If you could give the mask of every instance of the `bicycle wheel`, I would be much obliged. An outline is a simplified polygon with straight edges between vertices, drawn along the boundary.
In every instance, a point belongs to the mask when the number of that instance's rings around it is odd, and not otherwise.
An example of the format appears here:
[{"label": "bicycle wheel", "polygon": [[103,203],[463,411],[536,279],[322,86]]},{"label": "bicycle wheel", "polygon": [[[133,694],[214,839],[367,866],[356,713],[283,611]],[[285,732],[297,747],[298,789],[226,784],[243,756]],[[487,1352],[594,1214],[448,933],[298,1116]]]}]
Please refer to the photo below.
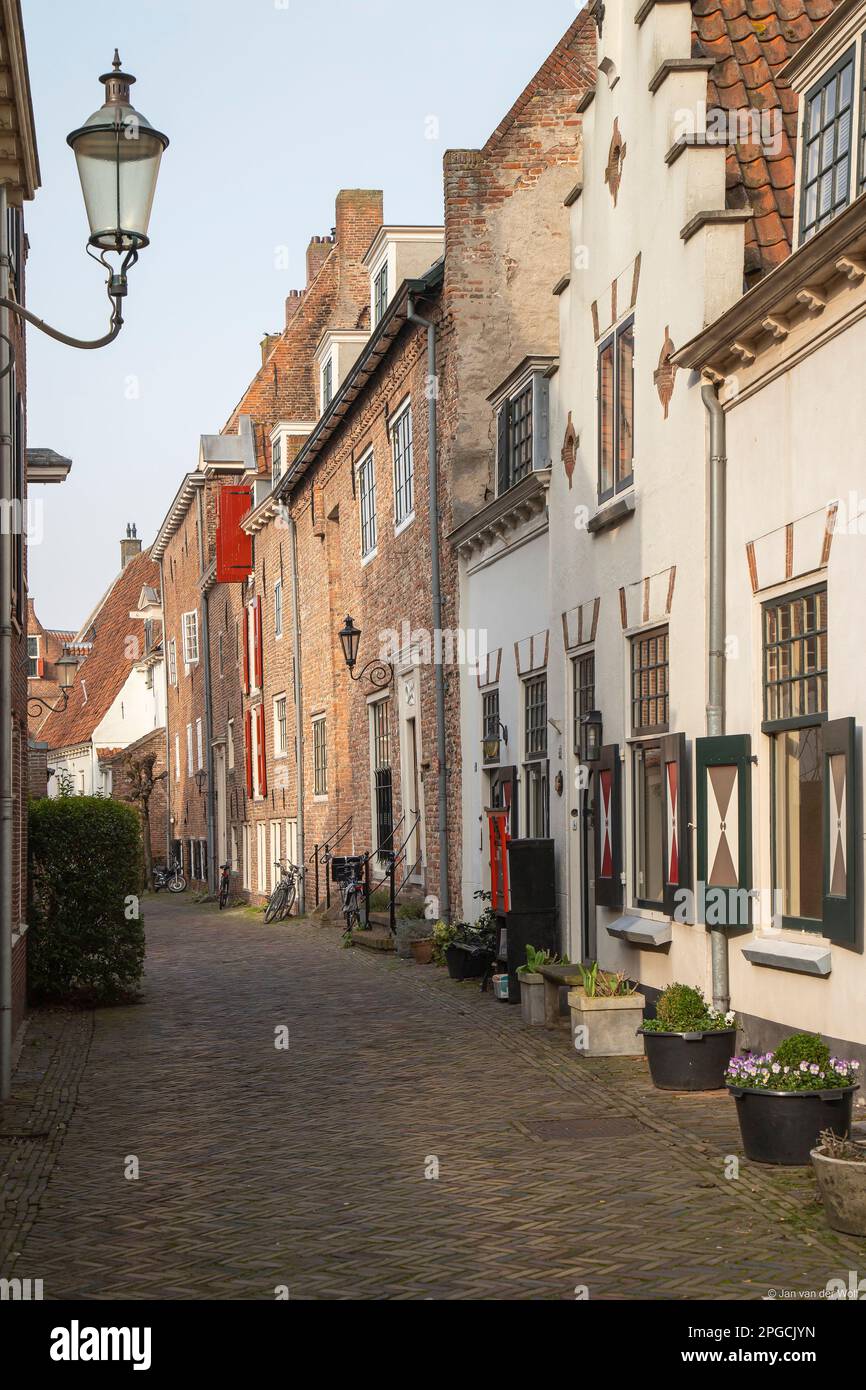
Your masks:
[{"label": "bicycle wheel", "polygon": [[359,912],[357,889],[351,887],[346,894],[344,904],[344,914],[346,922],[346,928],[347,932],[360,927],[361,923],[360,910]]},{"label": "bicycle wheel", "polygon": [[229,883],[228,879],[224,879],[221,884],[219,895],[219,905],[221,911],[227,906],[229,895]]},{"label": "bicycle wheel", "polygon": [[290,915],[295,902],[296,892],[296,886],[293,878],[286,885],[285,901],[280,915],[282,920]]},{"label": "bicycle wheel", "polygon": [[281,915],[283,907],[283,902],[285,894],[285,884],[281,882],[273,892],[269,900],[265,913],[265,923],[269,924],[275,921]]}]

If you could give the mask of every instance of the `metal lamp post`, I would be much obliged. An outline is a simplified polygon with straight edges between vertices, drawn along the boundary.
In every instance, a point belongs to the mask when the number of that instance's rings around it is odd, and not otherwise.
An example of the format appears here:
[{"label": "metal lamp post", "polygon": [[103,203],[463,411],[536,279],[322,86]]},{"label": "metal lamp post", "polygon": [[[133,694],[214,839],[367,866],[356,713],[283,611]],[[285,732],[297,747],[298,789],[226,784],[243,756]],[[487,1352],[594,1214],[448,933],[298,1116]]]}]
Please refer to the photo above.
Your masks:
[{"label": "metal lamp post", "polygon": [[581,749],[583,761],[589,765],[599,761],[602,743],[602,716],[599,711],[593,710],[584,715],[581,721]]},{"label": "metal lamp post", "polygon": [[359,673],[355,674],[362,631],[356,626],[352,617],[347,615],[344,626],[339,632],[344,657],[351,679],[359,683],[366,675],[375,689],[384,690],[394,682],[394,667],[383,659],[373,659],[363,667]]}]

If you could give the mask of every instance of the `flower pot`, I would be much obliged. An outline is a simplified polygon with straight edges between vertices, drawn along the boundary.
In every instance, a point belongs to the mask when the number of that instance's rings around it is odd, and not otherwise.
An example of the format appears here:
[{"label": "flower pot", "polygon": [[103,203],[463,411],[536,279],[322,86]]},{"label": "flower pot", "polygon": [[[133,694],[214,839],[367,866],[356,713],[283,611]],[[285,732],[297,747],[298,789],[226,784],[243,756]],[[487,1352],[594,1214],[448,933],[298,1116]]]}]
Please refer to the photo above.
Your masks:
[{"label": "flower pot", "polygon": [[545,1026],[544,981],[543,977],[539,974],[527,971],[519,975],[520,987],[520,1004],[522,1019],[527,1026]]},{"label": "flower pot", "polygon": [[834,1230],[866,1238],[866,1163],[834,1158],[824,1154],[818,1149],[813,1149],[810,1155],[828,1223]]},{"label": "flower pot", "polygon": [[756,1162],[790,1166],[804,1166],[809,1163],[811,1152],[817,1146],[820,1133],[827,1128],[844,1138],[850,1131],[854,1093],[858,1086],[822,1091],[770,1091],[729,1085],[728,1089],[736,1101],[738,1118],[746,1157]]},{"label": "flower pot", "polygon": [[412,959],[411,942],[416,939],[426,939],[430,934],[430,922],[415,919],[398,917],[396,921],[395,946],[397,957],[404,959]]},{"label": "flower pot", "polygon": [[459,943],[454,943],[446,948],[445,954],[449,975],[452,979],[461,980],[472,978],[480,978],[484,975],[490,959],[490,953],[465,946]]},{"label": "flower pot", "polygon": [[657,1089],[682,1091],[710,1091],[723,1089],[728,1065],[735,1051],[736,1028],[699,1032],[666,1032],[641,1030],[653,1084]]},{"label": "flower pot", "polygon": [[413,958],[416,964],[423,965],[432,964],[435,941],[431,936],[426,938],[415,939],[410,942],[411,952]]},{"label": "flower pot", "polygon": [[636,994],[626,996],[600,997],[589,996],[579,987],[569,992],[568,999],[571,1015],[572,1034],[575,1050],[583,1056],[598,1057],[642,1054],[644,1050],[643,1035],[639,1031],[646,1002],[644,996]]}]

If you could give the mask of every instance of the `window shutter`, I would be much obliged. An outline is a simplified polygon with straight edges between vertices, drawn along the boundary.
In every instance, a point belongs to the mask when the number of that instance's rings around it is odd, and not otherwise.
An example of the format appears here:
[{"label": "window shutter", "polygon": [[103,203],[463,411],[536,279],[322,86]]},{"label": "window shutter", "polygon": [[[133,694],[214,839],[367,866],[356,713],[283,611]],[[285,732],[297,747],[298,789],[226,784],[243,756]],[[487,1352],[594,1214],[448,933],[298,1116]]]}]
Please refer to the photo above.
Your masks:
[{"label": "window shutter", "polygon": [[751,739],[747,734],[696,739],[698,918],[709,926],[749,926],[751,922],[752,865],[751,860]]},{"label": "window shutter", "polygon": [[532,416],[532,467],[534,471],[546,469],[551,466],[549,431],[549,391],[550,383],[547,377],[539,373],[533,377]]},{"label": "window shutter", "polygon": [[45,662],[44,658],[40,657],[37,660],[37,674],[40,678],[44,677],[45,671]]},{"label": "window shutter", "polygon": [[262,635],[262,607],[261,596],[257,596],[253,609],[254,623],[255,667],[255,678],[257,690],[263,689],[263,658]]},{"label": "window shutter", "polygon": [[690,785],[685,734],[680,733],[663,737],[662,749],[665,807],[664,838],[664,908],[671,917],[677,912],[679,920],[693,921],[691,911],[684,915],[682,898],[677,902],[677,895],[686,889],[691,889],[691,874],[689,820]]},{"label": "window shutter", "polygon": [[835,941],[852,944],[856,943],[857,855],[856,827],[857,785],[855,750],[856,726],[853,717],[827,721],[823,728],[824,787],[823,846],[823,926],[825,935]]},{"label": "window shutter", "polygon": [[231,485],[225,485],[220,489],[216,541],[216,579],[218,583],[240,583],[252,573],[252,537],[243,530],[241,524],[243,518],[250,510],[252,502],[251,488]]},{"label": "window shutter", "polygon": [[259,791],[262,797],[267,797],[267,765],[265,739],[265,725],[264,706],[260,706],[256,723]]},{"label": "window shutter", "polygon": [[252,712],[249,708],[245,713],[244,735],[245,745],[245,762],[246,788],[248,797],[252,799],[253,795],[252,728]]},{"label": "window shutter", "polygon": [[248,695],[250,691],[249,637],[249,606],[245,604],[243,608],[243,684],[244,694]]},{"label": "window shutter", "polygon": [[507,490],[509,485],[509,450],[510,402],[505,402],[498,412],[497,421],[497,492],[501,494]]},{"label": "window shutter", "polygon": [[595,866],[595,899],[598,906],[620,908],[623,902],[622,871],[621,798],[621,769],[619,744],[603,745],[595,771],[594,814],[596,859]]}]

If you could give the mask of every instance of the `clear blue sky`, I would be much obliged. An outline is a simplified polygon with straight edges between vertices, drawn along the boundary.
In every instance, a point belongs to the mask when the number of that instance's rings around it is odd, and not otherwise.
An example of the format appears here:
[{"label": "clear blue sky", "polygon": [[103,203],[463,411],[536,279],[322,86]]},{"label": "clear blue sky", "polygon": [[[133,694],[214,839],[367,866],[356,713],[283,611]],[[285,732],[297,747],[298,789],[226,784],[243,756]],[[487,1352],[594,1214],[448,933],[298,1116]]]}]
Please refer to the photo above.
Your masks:
[{"label": "clear blue sky", "polygon": [[[29,443],[70,455],[74,468],[65,485],[38,489],[44,501],[44,540],[30,549],[30,589],[45,625],[76,628],[118,570],[120,537],[131,520],[147,545],[160,524],[184,472],[196,467],[199,434],[219,431],[256,369],[262,333],[282,327],[285,294],[305,284],[304,256],[311,235],[329,233],[340,187],[383,187],[386,221],[433,224],[442,220],[441,165],[445,148],[481,145],[576,15],[576,0],[178,0],[23,0],[43,186],[26,212],[29,237],[28,305],[37,315],[78,336],[97,337],[108,328],[108,309],[101,269],[85,255],[86,221],[73,157],[64,137],[102,103],[98,75],[108,68],[116,44],[125,67],[139,78],[131,94],[138,109],[169,136],[151,224],[151,244],[132,273],[122,335],[111,347],[91,353],[64,348],[29,330]],[[439,119],[439,139],[427,139],[424,125],[431,114]],[[287,247],[289,269],[277,269],[275,249]]]}]

